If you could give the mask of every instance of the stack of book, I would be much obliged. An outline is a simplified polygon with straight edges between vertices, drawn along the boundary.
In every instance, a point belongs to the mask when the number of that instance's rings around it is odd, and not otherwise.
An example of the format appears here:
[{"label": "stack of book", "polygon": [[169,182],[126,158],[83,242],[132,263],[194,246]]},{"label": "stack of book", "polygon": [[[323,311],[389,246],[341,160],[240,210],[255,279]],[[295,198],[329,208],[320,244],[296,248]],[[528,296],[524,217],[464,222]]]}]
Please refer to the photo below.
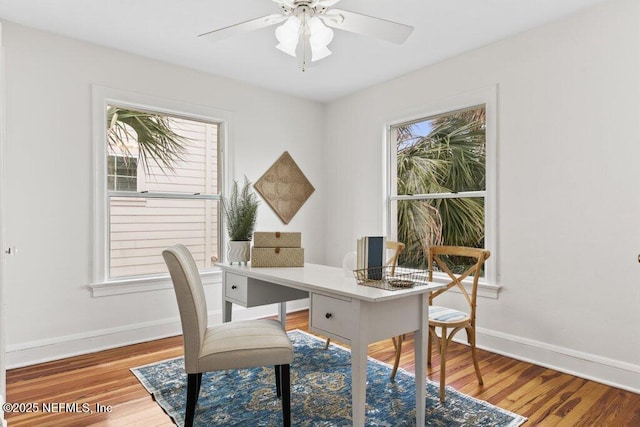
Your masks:
[{"label": "stack of book", "polygon": [[366,278],[369,280],[382,280],[385,262],[386,246],[386,238],[382,236],[364,236],[357,240],[357,270],[366,270]]}]

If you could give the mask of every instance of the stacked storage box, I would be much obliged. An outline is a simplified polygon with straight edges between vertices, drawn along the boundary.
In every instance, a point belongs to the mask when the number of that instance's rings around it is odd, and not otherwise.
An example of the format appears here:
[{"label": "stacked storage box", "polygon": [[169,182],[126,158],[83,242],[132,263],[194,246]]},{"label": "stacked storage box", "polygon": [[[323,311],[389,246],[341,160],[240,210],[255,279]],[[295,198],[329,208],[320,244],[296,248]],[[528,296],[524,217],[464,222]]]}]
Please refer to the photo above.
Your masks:
[{"label": "stacked storage box", "polygon": [[301,246],[301,233],[297,232],[255,232],[253,239],[253,246],[251,250],[251,265],[254,267],[302,267],[304,264],[304,250]]}]

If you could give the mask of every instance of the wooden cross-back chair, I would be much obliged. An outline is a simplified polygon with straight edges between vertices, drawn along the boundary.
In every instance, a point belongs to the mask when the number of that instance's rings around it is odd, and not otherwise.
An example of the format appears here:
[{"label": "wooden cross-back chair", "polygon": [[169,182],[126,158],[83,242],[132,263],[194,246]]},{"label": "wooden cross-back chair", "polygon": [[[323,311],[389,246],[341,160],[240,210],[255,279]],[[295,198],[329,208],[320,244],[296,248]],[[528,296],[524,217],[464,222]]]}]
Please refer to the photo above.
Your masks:
[{"label": "wooden cross-back chair", "polygon": [[[454,335],[461,330],[465,329],[471,352],[474,366],[479,385],[483,384],[476,353],[476,306],[478,283],[484,263],[490,256],[490,251],[480,248],[453,246],[430,246],[428,253],[428,273],[429,281],[433,281],[434,263],[442,272],[447,274],[450,281],[445,288],[440,289],[431,293],[429,299],[429,332],[427,353],[429,366],[431,362],[431,352],[432,342],[434,338],[439,341],[440,359],[440,401],[444,404],[445,396],[445,366],[447,349]],[[433,299],[455,288],[461,295],[466,307],[465,311],[433,305]],[[461,273],[454,273],[454,266],[461,258],[474,261]],[[400,360],[402,337],[396,337],[398,342],[393,374],[396,370]],[[471,292],[467,291],[462,281],[472,275]],[[439,338],[435,330],[440,332]]]},{"label": "wooden cross-back chair", "polygon": [[[391,267],[390,275],[395,275],[395,269],[397,266],[398,260],[400,253],[405,249],[405,244],[401,242],[391,241],[386,241],[386,249],[393,251],[392,255],[385,264],[385,267]],[[330,342],[330,338],[327,338],[324,349],[328,349]],[[396,345],[396,340],[394,337],[394,345]]]}]

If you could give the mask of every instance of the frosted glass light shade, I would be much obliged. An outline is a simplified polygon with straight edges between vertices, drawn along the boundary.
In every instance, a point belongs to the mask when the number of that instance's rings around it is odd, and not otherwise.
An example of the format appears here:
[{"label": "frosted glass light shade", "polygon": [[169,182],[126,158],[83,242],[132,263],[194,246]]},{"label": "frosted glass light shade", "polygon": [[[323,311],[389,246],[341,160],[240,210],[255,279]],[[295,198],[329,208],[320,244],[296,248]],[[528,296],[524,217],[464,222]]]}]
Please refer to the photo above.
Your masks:
[{"label": "frosted glass light shade", "polygon": [[314,46],[314,44],[310,43],[311,45],[312,57],[312,61],[316,61],[324,58],[328,56],[332,53],[326,46]]},{"label": "frosted glass light shade", "polygon": [[307,23],[309,30],[310,36],[315,40],[318,45],[322,45],[327,46],[332,40],[334,35],[333,30],[326,26],[319,18],[314,16],[309,19]]},{"label": "frosted glass light shade", "polygon": [[311,17],[307,23],[310,35],[309,42],[312,52],[312,61],[316,61],[324,58],[330,55],[331,51],[326,47],[332,40],[334,35],[333,30],[329,28],[317,17]]},{"label": "frosted glass light shade", "polygon": [[320,18],[313,16],[309,17],[306,13],[301,18],[294,15],[288,17],[286,21],[274,31],[279,44],[275,47],[293,57],[297,57],[297,47],[300,42],[301,34],[304,40],[308,40],[309,46],[311,50],[311,61],[316,61],[324,58],[328,56],[332,53],[327,46],[332,41],[334,34],[333,30],[325,25]]},{"label": "frosted glass light shade", "polygon": [[276,48],[294,57],[296,56],[296,49],[299,39],[301,20],[295,16],[290,16],[282,25],[276,28],[275,33],[277,39],[279,43]]}]

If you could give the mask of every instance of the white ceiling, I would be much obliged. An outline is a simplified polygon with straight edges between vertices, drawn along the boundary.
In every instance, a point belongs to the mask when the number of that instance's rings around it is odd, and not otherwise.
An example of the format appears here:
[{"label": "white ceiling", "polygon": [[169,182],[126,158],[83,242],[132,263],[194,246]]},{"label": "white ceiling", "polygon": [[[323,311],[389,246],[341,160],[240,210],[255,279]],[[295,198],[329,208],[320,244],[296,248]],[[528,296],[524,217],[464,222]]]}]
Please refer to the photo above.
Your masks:
[{"label": "white ceiling", "polygon": [[338,30],[330,47],[333,55],[315,63],[304,74],[298,67],[297,60],[276,49],[273,26],[218,42],[211,42],[196,35],[215,29],[278,12],[278,5],[269,0],[0,0],[0,18],[44,30],[246,82],[263,87],[318,101],[325,102],[396,77],[463,52],[576,12],[603,0],[342,0],[336,7],[414,26],[414,32],[402,46]]}]

